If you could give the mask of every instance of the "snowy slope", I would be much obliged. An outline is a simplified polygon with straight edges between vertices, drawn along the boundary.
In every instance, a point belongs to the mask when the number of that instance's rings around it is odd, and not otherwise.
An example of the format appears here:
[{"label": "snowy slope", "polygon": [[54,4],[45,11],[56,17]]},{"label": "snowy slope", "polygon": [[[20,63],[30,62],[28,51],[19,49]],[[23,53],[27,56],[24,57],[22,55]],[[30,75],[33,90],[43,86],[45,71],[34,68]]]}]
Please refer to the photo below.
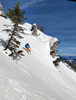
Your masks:
[{"label": "snowy slope", "polygon": [[[8,51],[7,54],[5,52],[7,51],[3,51],[4,47],[4,41],[8,39],[8,35],[4,32],[2,31],[5,27],[2,25],[7,24],[12,24],[10,20],[2,17],[0,17],[0,100],[76,100],[76,73],[71,70],[67,67],[65,63],[60,62],[58,68],[55,67],[53,63],[53,60],[55,60],[55,58],[51,58],[53,57],[49,54],[50,50],[50,45],[51,47],[56,40],[57,42],[57,39],[46,35],[38,30],[38,34],[41,34],[38,36],[32,36],[30,30],[32,26],[28,23],[26,23],[22,26],[25,28],[25,33],[28,35],[22,35],[25,37],[19,41],[21,41],[21,45],[20,48],[24,50],[24,52],[25,56],[20,60],[18,62],[14,60],[10,57],[8,57]],[[23,48],[25,44],[25,43],[27,43],[28,41],[31,47],[31,54],[28,54]]]}]

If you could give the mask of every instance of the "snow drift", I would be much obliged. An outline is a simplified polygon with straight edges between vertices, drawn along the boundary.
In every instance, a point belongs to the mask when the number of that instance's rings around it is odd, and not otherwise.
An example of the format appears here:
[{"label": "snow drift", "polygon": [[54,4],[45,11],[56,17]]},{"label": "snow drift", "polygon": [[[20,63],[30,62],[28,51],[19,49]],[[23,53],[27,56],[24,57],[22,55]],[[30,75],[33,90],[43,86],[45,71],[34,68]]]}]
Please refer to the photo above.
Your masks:
[{"label": "snow drift", "polygon": [[[1,30],[5,29],[5,28],[4,24],[8,24],[6,25],[12,24],[11,21],[0,16],[0,100],[76,100],[76,73],[67,67],[65,63],[61,62],[59,64],[57,68],[54,66],[53,62],[56,58],[57,57],[53,58],[52,57],[50,54],[50,48],[57,40],[58,42],[57,38],[54,38],[50,36],[45,35],[45,34],[38,30],[37,31],[38,35],[39,34],[41,35],[35,36],[31,35],[32,32],[30,30],[32,26],[28,23],[25,23],[22,27],[26,28],[25,29],[25,35],[23,35],[24,38],[19,41],[21,41],[21,45],[20,48],[23,49],[24,53],[25,56],[20,59],[21,60],[16,61],[12,59],[12,58],[8,56],[9,52],[8,50],[6,51],[3,50],[5,41],[8,39],[8,35],[4,32]],[[23,48],[26,43],[29,43],[31,47],[31,52],[29,55]]]}]

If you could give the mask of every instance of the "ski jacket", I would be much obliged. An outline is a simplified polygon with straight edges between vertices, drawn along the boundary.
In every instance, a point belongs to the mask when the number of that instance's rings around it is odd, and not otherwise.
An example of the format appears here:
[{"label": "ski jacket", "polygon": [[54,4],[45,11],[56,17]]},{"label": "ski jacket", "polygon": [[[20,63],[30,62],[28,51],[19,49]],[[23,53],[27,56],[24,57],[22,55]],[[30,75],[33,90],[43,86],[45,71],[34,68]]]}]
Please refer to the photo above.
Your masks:
[{"label": "ski jacket", "polygon": [[30,48],[30,46],[28,43],[26,44],[25,45],[26,48]]}]

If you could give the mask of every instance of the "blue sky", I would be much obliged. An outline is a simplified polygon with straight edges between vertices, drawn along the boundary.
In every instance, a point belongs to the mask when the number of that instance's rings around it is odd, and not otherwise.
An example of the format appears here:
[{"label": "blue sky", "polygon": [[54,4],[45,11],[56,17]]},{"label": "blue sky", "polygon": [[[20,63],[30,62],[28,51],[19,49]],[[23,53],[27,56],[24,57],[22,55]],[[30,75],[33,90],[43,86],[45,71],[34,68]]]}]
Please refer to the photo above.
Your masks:
[{"label": "blue sky", "polygon": [[22,6],[20,6],[23,11],[26,11],[25,17],[29,18],[25,21],[31,24],[37,23],[39,25],[43,25],[45,29],[46,34],[54,37],[57,37],[60,42],[58,49],[58,54],[61,55],[76,56],[76,2],[69,1],[65,0],[0,0],[0,1],[3,6],[5,14],[8,10],[9,7],[11,10],[14,5],[15,7],[15,3],[19,1],[21,5]]}]

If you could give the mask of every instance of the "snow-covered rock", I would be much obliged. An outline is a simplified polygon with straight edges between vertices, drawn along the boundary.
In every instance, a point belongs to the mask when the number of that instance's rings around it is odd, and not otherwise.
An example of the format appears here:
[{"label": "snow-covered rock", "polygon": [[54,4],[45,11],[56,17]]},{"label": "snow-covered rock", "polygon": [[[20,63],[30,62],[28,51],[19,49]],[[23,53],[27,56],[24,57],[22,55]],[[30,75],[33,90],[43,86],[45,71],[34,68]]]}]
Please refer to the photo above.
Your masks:
[{"label": "snow-covered rock", "polygon": [[37,32],[37,24],[35,22],[32,26],[31,30],[32,32],[33,30],[32,35],[37,36],[38,35]]},{"label": "snow-covered rock", "polygon": [[6,14],[1,11],[0,12],[0,16],[5,18],[6,20],[8,18]]},{"label": "snow-covered rock", "polygon": [[0,4],[0,11],[4,12],[3,11],[3,8],[1,4],[1,1]]},{"label": "snow-covered rock", "polygon": [[56,56],[58,45],[59,44],[57,40],[54,44],[53,42],[53,46],[51,46],[50,56],[51,54],[53,58]]}]

